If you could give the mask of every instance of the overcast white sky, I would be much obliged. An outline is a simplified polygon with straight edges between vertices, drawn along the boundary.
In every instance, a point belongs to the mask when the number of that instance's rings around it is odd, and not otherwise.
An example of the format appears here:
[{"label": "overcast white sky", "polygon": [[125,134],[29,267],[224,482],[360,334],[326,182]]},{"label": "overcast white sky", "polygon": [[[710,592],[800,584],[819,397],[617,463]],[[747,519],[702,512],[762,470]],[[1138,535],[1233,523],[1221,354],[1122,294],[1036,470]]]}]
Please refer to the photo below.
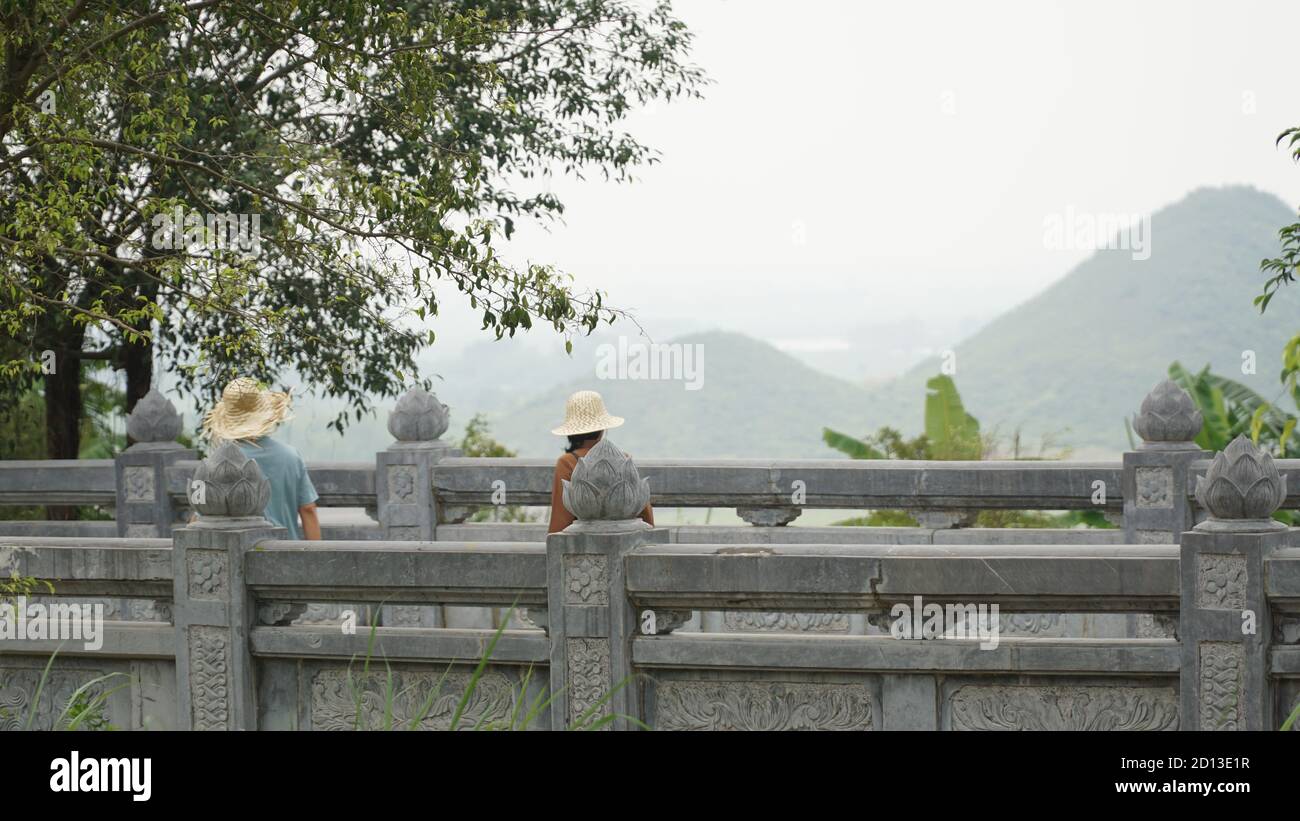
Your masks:
[{"label": "overcast white sky", "polygon": [[[1287,126],[1300,124],[1300,95],[1293,68],[1300,2],[1001,2],[833,2],[829,0],[678,0],[675,9],[697,35],[695,59],[714,80],[703,100],[662,105],[634,116],[627,128],[663,153],[661,164],[641,171],[638,184],[556,182],[554,189],[568,205],[564,224],[548,231],[525,229],[509,253],[517,259],[556,263],[636,314],[656,339],[688,325],[737,329],[771,340],[832,338],[854,324],[920,314],[940,321],[990,317],[1040,291],[1088,254],[1044,247],[1044,217],[1065,211],[1150,213],[1204,184],[1248,183],[1300,204],[1300,171],[1273,140]],[[452,348],[476,339],[477,322],[450,292],[439,339]]]}]

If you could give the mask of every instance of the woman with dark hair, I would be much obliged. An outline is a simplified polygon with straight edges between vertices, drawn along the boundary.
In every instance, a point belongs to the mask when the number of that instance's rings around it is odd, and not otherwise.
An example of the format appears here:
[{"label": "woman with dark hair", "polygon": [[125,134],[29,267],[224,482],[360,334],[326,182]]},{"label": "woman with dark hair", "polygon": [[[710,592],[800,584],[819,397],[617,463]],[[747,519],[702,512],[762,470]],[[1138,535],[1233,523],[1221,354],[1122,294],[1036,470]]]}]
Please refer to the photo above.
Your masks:
[{"label": "woman with dark hair", "polygon": [[[579,459],[600,441],[605,431],[623,424],[625,419],[609,414],[599,393],[592,391],[579,391],[570,396],[566,403],[566,414],[564,423],[551,431],[557,435],[567,436],[569,444],[565,451],[557,461],[553,482],[551,512],[548,533],[555,533],[563,530],[575,521],[575,516],[563,506],[563,482],[570,479]],[[653,526],[653,511],[648,503],[640,515],[641,519]]]}]

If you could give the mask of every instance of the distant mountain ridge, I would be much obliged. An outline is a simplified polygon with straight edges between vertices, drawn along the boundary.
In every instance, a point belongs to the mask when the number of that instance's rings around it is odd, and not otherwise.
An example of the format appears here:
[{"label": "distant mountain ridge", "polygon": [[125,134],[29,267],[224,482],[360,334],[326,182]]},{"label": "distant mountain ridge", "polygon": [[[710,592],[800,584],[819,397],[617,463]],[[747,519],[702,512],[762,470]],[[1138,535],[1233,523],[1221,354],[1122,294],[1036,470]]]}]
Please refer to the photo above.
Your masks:
[{"label": "distant mountain ridge", "polygon": [[529,456],[559,454],[567,442],[549,431],[563,420],[565,401],[574,390],[593,389],[601,393],[610,412],[628,420],[610,436],[624,449],[641,457],[761,458],[836,457],[821,442],[821,428],[825,423],[856,428],[867,395],[866,390],[818,371],[768,344],[737,333],[714,331],[670,339],[670,344],[703,346],[703,371],[699,389],[688,389],[688,380],[598,379],[595,375],[556,386],[511,411],[492,418],[492,436]]},{"label": "distant mountain ridge", "polygon": [[[956,346],[956,383],[968,408],[986,430],[996,425],[1008,437],[1018,426],[1033,442],[1046,434],[1077,450],[1123,451],[1128,446],[1124,423],[1174,359],[1197,371],[1205,365],[1270,397],[1278,395],[1281,345],[1300,328],[1296,302],[1300,293],[1282,293],[1264,316],[1251,303],[1261,287],[1260,260],[1278,254],[1277,230],[1294,219],[1295,212],[1275,196],[1244,186],[1199,189],[1151,215],[1151,258],[1137,261],[1127,250],[1098,251],[1040,294],[1011,309]],[[925,380],[939,371],[940,360],[932,357],[886,385],[870,390],[868,427],[888,423],[912,432],[920,428]],[[1257,374],[1242,374],[1243,351],[1255,351]]]},{"label": "distant mountain ridge", "polygon": [[[1281,345],[1300,328],[1300,289],[1281,293],[1262,317],[1251,301],[1262,285],[1259,260],[1278,254],[1277,230],[1294,219],[1294,211],[1276,197],[1246,186],[1199,189],[1151,215],[1151,257],[1142,261],[1126,250],[1097,251],[1039,294],[1010,309],[955,346],[955,381],[966,407],[986,433],[997,429],[1004,443],[1019,428],[1023,449],[1034,450],[1045,434],[1080,457],[1110,456],[1128,448],[1124,422],[1175,359],[1194,371],[1207,365],[1271,398],[1277,396]],[[451,440],[477,410],[490,410],[491,435],[526,456],[559,455],[565,440],[548,432],[562,421],[566,396],[582,387],[601,391],[611,412],[628,420],[611,438],[640,457],[838,458],[820,439],[823,426],[862,436],[888,424],[912,436],[922,429],[926,380],[940,372],[940,359],[931,357],[890,382],[867,389],[817,370],[763,340],[723,331],[683,335],[669,342],[704,346],[702,389],[688,391],[682,381],[600,379],[596,370],[598,345],[618,341],[619,326],[576,343],[574,355],[484,341],[453,357],[432,348],[425,367],[447,378],[434,388],[453,409]],[[322,433],[327,405],[306,401],[292,434],[309,458],[367,459],[389,443],[382,412],[342,438]],[[1242,353],[1254,350],[1258,373],[1241,374]]]}]

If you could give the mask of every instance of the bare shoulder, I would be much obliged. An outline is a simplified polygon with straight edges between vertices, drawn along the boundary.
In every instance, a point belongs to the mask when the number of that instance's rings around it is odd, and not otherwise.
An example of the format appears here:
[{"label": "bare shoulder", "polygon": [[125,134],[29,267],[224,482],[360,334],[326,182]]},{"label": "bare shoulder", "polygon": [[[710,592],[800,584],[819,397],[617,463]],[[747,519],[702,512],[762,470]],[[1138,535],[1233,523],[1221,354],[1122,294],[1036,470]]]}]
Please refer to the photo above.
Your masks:
[{"label": "bare shoulder", "polygon": [[565,452],[557,459],[555,468],[557,473],[567,476],[571,474],[577,463],[577,458],[571,453]]}]

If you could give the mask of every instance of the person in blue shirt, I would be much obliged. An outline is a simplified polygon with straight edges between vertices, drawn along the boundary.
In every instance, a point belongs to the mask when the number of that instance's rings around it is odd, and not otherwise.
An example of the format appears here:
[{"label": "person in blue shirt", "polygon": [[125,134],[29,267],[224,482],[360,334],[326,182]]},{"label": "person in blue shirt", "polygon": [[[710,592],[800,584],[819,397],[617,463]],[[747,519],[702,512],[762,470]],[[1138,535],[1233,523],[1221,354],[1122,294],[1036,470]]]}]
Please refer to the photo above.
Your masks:
[{"label": "person in blue shirt", "polygon": [[319,497],[310,479],[305,462],[297,450],[274,439],[270,434],[289,417],[290,399],[288,394],[265,390],[249,377],[239,377],[225,387],[220,401],[205,417],[202,428],[214,445],[233,440],[246,455],[255,460],[271,487],[270,499],[264,515],[273,524],[286,528],[288,539],[320,540],[321,534],[316,502]]}]

